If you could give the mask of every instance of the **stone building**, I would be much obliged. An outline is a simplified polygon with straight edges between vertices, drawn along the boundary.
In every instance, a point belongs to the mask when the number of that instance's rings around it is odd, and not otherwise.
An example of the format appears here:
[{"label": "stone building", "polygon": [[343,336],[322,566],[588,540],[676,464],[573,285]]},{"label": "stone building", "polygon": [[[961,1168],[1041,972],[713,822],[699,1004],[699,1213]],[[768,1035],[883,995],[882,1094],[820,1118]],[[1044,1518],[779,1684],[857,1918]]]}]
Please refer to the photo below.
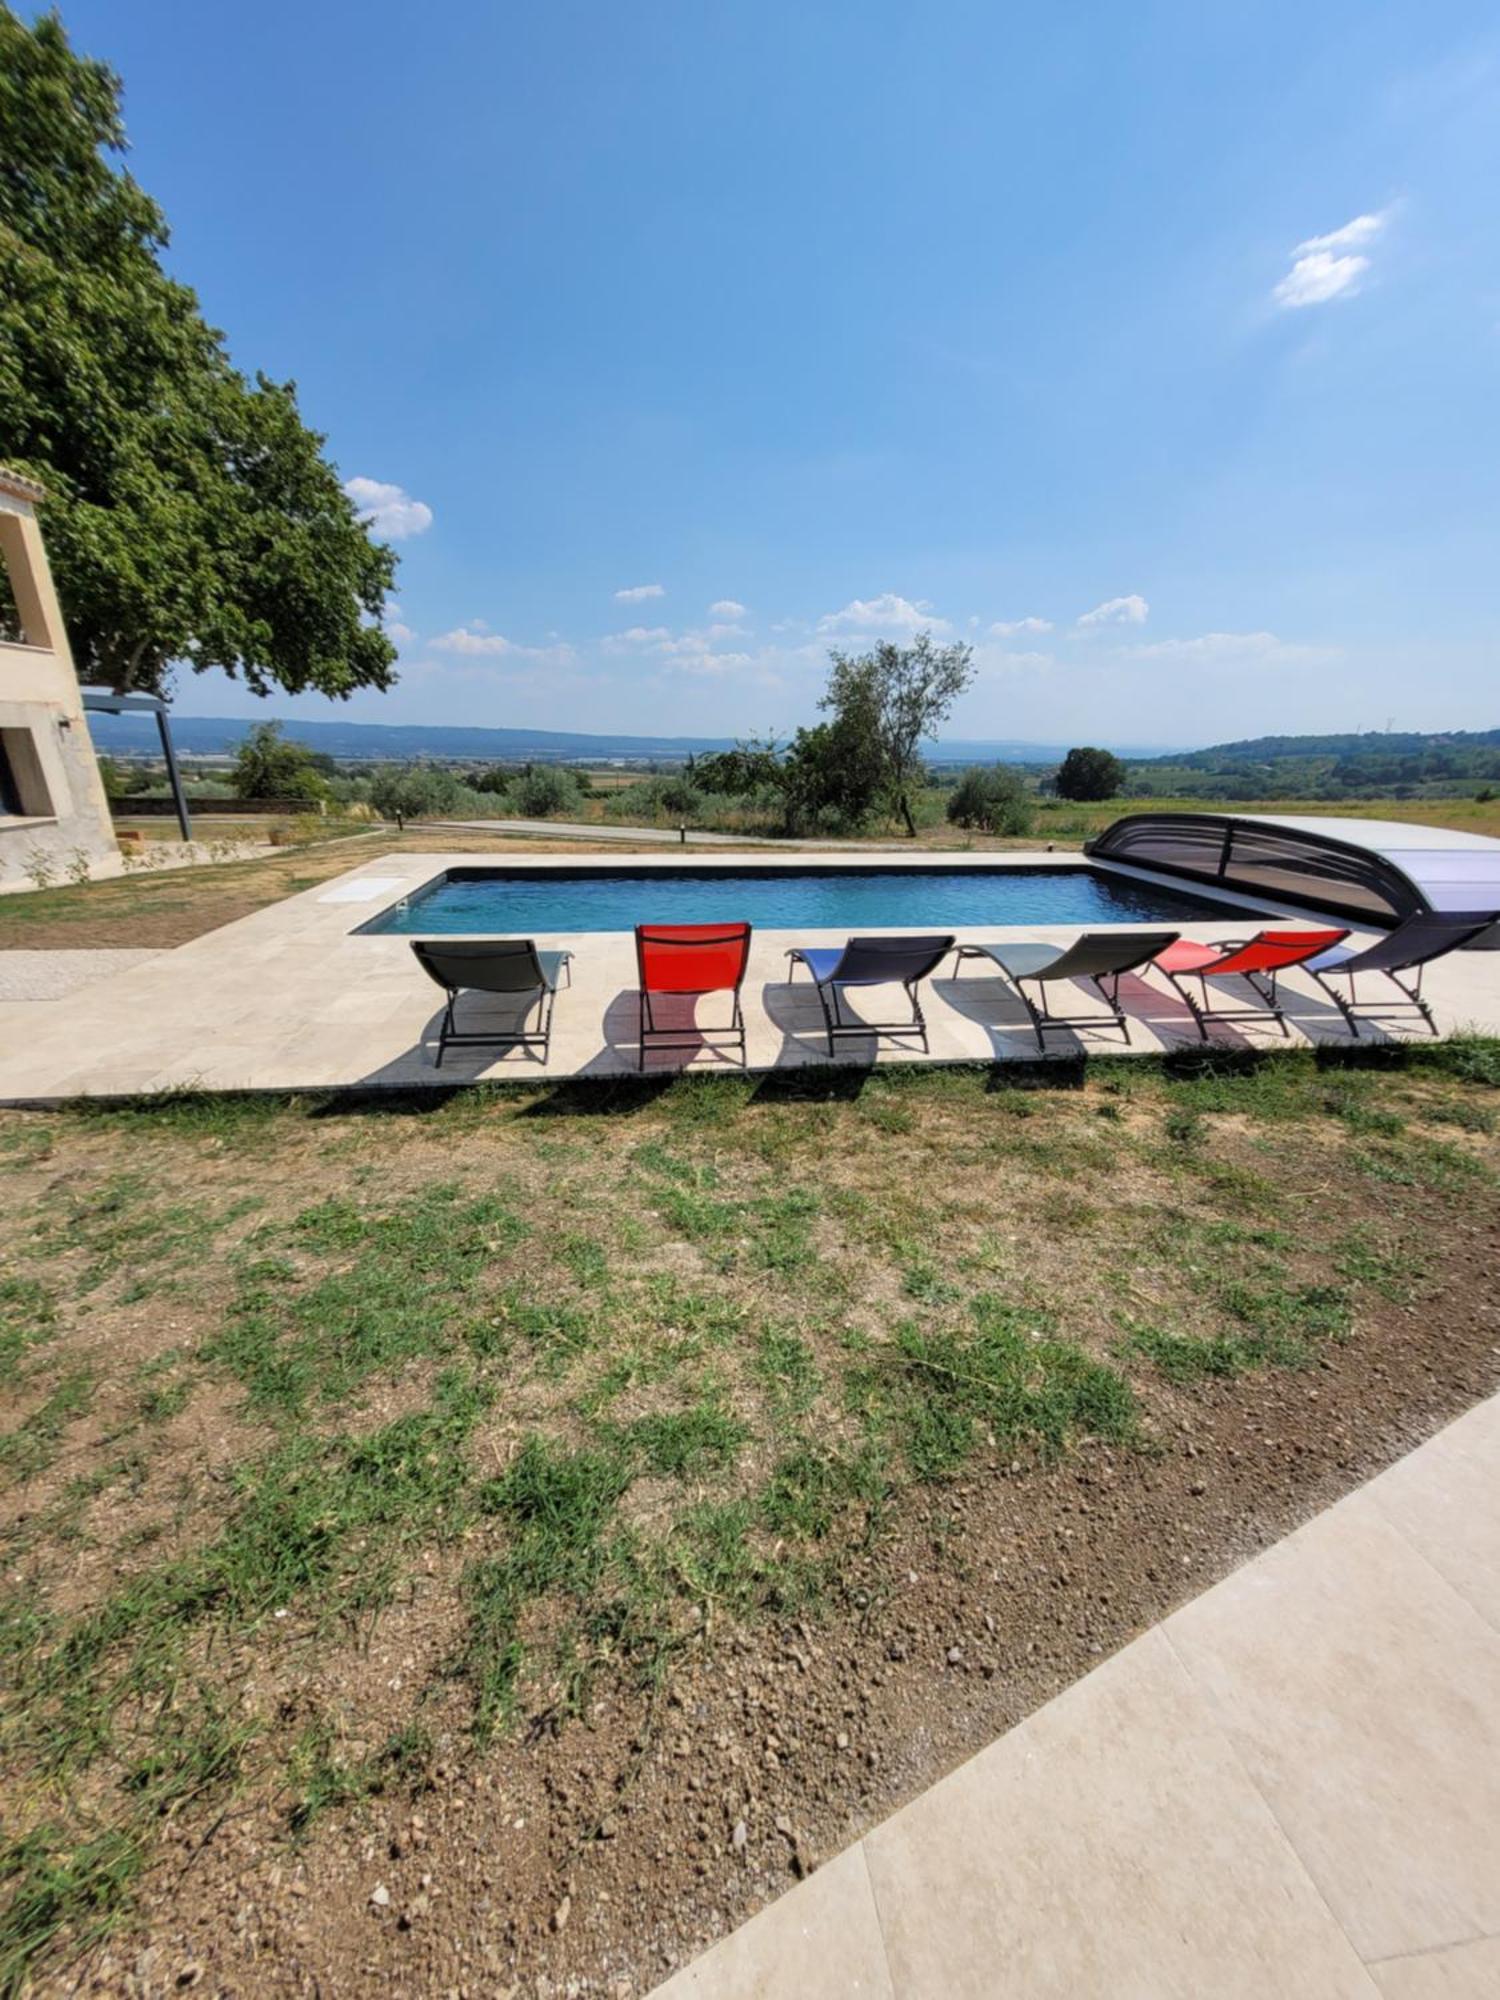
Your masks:
[{"label": "stone building", "polygon": [[58,601],[53,586],[36,511],[45,494],[35,482],[0,466],[0,552],[7,588],[0,588],[0,892],[43,886],[88,874],[95,877],[117,874],[122,866]]}]

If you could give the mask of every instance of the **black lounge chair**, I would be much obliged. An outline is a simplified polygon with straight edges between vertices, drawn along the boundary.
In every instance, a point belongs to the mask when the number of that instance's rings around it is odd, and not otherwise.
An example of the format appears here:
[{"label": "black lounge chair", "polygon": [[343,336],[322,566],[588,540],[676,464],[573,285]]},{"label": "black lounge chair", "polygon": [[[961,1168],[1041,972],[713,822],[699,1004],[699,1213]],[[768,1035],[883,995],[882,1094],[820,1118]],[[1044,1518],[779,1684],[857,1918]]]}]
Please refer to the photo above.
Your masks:
[{"label": "black lounge chair", "polygon": [[[1037,941],[960,944],[956,950],[955,972],[965,958],[990,959],[1011,981],[1029,1013],[1040,1051],[1045,1052],[1045,1031],[1102,1026],[1098,1015],[1064,1016],[1051,1012],[1046,1003],[1046,985],[1055,981],[1086,979],[1095,985],[1126,1041],[1130,1040],[1129,1023],[1118,1002],[1120,976],[1150,961],[1179,938],[1179,932],[1103,931],[1085,933],[1066,947]],[[1037,984],[1043,1005],[1034,1002],[1027,983]]]},{"label": "black lounge chair", "polygon": [[[1430,1007],[1421,993],[1423,967],[1477,938],[1496,922],[1495,912],[1425,912],[1413,916],[1368,947],[1339,945],[1310,961],[1305,968],[1340,1009],[1353,1035],[1358,1037],[1356,976],[1361,973],[1382,973],[1401,997],[1382,1005],[1366,1002],[1366,1011],[1373,1016],[1421,1015],[1434,1035],[1439,1033]],[[1330,983],[1329,973],[1348,978],[1347,996]],[[1397,975],[1415,971],[1415,978],[1409,986]]]},{"label": "black lounge chair", "polygon": [[[552,1013],[559,979],[565,973],[571,984],[571,954],[567,951],[538,951],[532,939],[501,939],[469,942],[412,940],[412,951],[423,968],[448,996],[441,1026],[435,1065],[440,1067],[447,1047],[482,1045],[539,1048],[544,1063],[549,1055]],[[469,990],[524,999],[516,1028],[460,1033],[455,1026],[455,1004],[460,992]],[[534,1004],[540,1008],[535,1029],[527,1030],[524,1025]]]},{"label": "black lounge chair", "polygon": [[[843,948],[791,948],[787,954],[793,971],[798,961],[806,965],[814,981],[824,1018],[829,1054],[834,1055],[836,1036],[918,1037],[924,1052],[928,1050],[927,1031],[917,989],[955,945],[951,934],[850,937]],[[846,1018],[840,1002],[840,990],[850,985],[902,984],[913,1009],[910,1021],[871,1022],[854,1017]]]}]

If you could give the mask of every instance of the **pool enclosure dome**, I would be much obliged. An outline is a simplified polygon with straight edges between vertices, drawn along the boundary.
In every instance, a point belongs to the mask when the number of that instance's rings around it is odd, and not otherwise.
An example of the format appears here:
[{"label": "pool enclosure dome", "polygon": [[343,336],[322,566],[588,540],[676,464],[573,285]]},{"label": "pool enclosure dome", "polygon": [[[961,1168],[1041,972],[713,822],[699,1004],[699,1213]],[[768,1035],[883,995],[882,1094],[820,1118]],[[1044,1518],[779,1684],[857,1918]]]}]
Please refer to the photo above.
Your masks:
[{"label": "pool enclosure dome", "polygon": [[[1500,913],[1500,838],[1402,822],[1336,817],[1225,814],[1210,812],[1146,812],[1124,816],[1086,844],[1086,853],[1099,860],[1171,875],[1198,884],[1344,915],[1369,924],[1391,926],[1424,911]],[[1499,925],[1485,935],[1486,947],[1500,945]]]}]

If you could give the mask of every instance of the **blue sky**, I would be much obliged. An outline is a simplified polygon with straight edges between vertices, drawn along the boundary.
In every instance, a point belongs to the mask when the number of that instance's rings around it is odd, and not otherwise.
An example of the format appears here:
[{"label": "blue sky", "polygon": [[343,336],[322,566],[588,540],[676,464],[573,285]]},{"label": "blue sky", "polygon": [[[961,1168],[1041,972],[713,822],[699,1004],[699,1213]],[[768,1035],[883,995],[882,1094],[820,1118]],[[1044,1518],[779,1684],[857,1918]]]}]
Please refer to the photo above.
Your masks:
[{"label": "blue sky", "polygon": [[[292,377],[342,472],[399,536],[401,685],[340,711],[364,719],[716,734],[789,729],[813,718],[827,647],[925,627],[973,641],[980,672],[950,735],[1192,744],[1273,730],[1500,726],[1500,27],[1492,5],[1257,0],[1026,7],[989,0],[795,0],[552,0],[540,8],[480,0],[298,0],[79,0],[62,11],[76,42],[123,73],[134,170],[173,222],[172,257],[244,367]],[[221,676],[185,677],[177,699],[187,713],[267,712]],[[328,714],[328,703],[274,701],[276,713]]]}]

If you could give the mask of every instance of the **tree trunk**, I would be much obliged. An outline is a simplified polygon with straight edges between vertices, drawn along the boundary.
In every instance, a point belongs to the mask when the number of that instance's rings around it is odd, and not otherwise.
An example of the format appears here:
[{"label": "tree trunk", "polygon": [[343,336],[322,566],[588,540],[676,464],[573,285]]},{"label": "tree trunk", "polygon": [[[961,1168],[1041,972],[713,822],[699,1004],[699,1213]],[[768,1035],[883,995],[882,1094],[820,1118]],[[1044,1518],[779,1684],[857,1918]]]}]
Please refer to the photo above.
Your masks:
[{"label": "tree trunk", "polygon": [[903,788],[899,795],[899,806],[905,823],[908,836],[914,839],[917,837],[917,831],[906,792]]}]

